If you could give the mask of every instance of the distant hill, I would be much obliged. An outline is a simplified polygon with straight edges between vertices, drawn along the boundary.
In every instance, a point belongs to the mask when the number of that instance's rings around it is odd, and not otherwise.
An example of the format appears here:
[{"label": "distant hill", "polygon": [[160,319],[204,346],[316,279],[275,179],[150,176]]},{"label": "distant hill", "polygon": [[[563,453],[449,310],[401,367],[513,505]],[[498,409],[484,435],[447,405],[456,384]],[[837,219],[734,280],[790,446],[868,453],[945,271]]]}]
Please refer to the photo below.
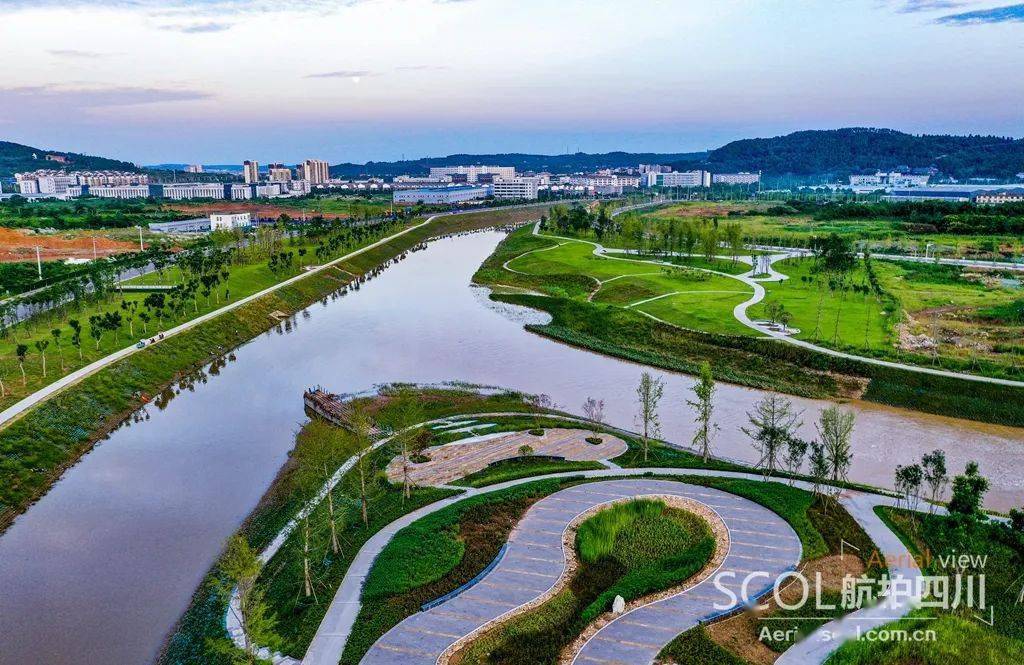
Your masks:
[{"label": "distant hill", "polygon": [[[131,163],[108,158],[51,150],[45,150],[12,142],[0,141],[0,178],[11,178],[14,173],[42,169],[97,170],[119,170],[137,172],[142,169]],[[47,155],[60,156],[66,158],[66,163],[46,160]]]},{"label": "distant hill", "polygon": [[698,160],[683,159],[673,164],[678,168],[702,166],[714,172],[749,171],[762,170],[766,176],[828,176],[841,178],[853,173],[901,167],[919,168],[934,167],[945,175],[961,180],[972,178],[993,178],[1007,180],[1024,171],[1024,140],[994,136],[914,135],[888,129],[844,128],[845,129],[800,131],[780,137],[738,140],[710,152],[706,158]]},{"label": "distant hill", "polygon": [[341,177],[368,176],[423,175],[429,172],[430,167],[466,165],[484,165],[513,166],[520,171],[542,171],[563,172],[590,171],[602,168],[633,167],[640,163],[666,163],[678,161],[694,161],[704,159],[708,153],[643,153],[611,152],[602,154],[579,153],[559,155],[546,155],[515,153],[491,154],[455,154],[446,156],[389,162],[368,162],[364,164],[344,163],[330,166],[330,175]]}]

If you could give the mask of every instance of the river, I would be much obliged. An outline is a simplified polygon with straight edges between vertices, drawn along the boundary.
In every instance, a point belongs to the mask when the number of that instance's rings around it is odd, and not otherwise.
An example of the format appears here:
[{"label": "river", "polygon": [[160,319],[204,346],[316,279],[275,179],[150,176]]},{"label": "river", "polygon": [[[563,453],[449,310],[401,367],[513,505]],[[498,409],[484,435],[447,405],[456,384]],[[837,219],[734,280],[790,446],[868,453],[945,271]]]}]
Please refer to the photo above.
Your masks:
[{"label": "river", "polygon": [[[282,327],[248,342],[162,406],[152,404],[94,448],[0,538],[0,663],[107,663],[126,664],[150,662],[222,545],[260,498],[292,447],[294,434],[304,420],[301,392],[317,384],[335,392],[355,392],[389,381],[433,382],[459,380],[547,394],[559,405],[577,413],[587,396],[604,399],[609,422],[633,428],[634,389],[643,367],[569,347],[523,331],[522,324],[539,313],[492,303],[483,289],[469,287],[470,276],[503,236],[496,231],[439,240],[394,265],[353,293],[311,306]],[[946,449],[951,472],[961,472],[967,459],[977,459],[992,485],[987,504],[1002,509],[1023,503],[1024,430],[984,425],[858,403],[852,479],[888,485],[895,464],[915,461],[937,446]],[[761,392],[720,384],[714,416],[721,427],[713,446],[720,455],[752,459],[749,442],[738,428]],[[687,376],[658,372],[667,382],[660,413],[666,437],[687,444],[693,433],[692,415],[684,402],[692,382]],[[808,437],[822,402],[795,400],[804,413]]]}]

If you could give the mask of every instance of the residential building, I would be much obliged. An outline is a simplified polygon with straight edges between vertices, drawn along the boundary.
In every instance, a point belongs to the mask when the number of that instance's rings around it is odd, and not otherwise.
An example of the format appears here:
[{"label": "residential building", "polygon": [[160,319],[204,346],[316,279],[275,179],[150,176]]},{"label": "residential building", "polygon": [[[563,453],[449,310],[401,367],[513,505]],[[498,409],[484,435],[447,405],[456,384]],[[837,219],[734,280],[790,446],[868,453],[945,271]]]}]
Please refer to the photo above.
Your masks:
[{"label": "residential building", "polygon": [[243,163],[243,175],[245,184],[253,184],[258,183],[260,179],[258,162],[253,160],[245,160]]},{"label": "residential building", "polygon": [[695,171],[673,172],[662,173],[654,172],[649,172],[645,174],[645,185],[648,187],[658,186],[659,187],[711,187],[711,172],[700,170],[693,170]]},{"label": "residential building", "polygon": [[397,203],[451,204],[483,199],[490,195],[492,191],[491,186],[463,186],[461,187],[445,187],[399,190],[393,191],[393,200]]},{"label": "residential building", "polygon": [[147,184],[125,185],[93,185],[83,184],[68,187],[66,191],[69,197],[74,198],[79,196],[86,195],[102,198],[129,199],[148,198],[151,194],[151,186]]},{"label": "residential building", "polygon": [[194,173],[196,174],[204,172],[204,167],[200,164],[194,164],[186,166],[186,173]]},{"label": "residential building", "polygon": [[329,170],[329,165],[327,161],[314,159],[307,159],[302,164],[300,168],[301,179],[305,180],[314,185],[326,183],[330,179]]},{"label": "residential building", "polygon": [[427,176],[417,176],[402,175],[394,177],[391,184],[395,188],[420,188],[426,186],[444,186],[452,182],[451,176],[441,176],[437,177]]},{"label": "residential building", "polygon": [[225,198],[225,186],[221,183],[168,183],[160,186],[161,191],[159,195],[165,198],[173,200],[194,199],[221,199]]},{"label": "residential building", "polygon": [[210,226],[211,230],[226,230],[249,227],[252,225],[250,213],[211,213],[209,219]]},{"label": "residential building", "polygon": [[495,177],[492,182],[493,196],[499,199],[520,199],[533,200],[538,198],[538,190],[540,183],[540,179],[536,177],[517,176],[512,178]]},{"label": "residential building", "polygon": [[268,178],[270,182],[289,182],[292,178],[292,173],[291,169],[279,163],[273,163],[268,166]]},{"label": "residential building", "polygon": [[512,178],[516,176],[515,167],[475,165],[467,165],[469,166],[435,167],[430,167],[430,177],[450,176],[454,182],[462,182],[475,183],[479,181],[481,176],[485,176],[508,178]]},{"label": "residential building", "polygon": [[664,173],[671,172],[672,168],[666,165],[652,164],[640,164],[637,171],[641,174],[652,173]]},{"label": "residential building", "polygon": [[921,174],[896,171],[888,172],[877,171],[873,174],[857,174],[849,176],[849,184],[853,187],[868,187],[875,186],[879,188],[892,187],[913,187],[926,186],[931,176],[926,173]]},{"label": "residential building", "polygon": [[760,173],[739,172],[737,173],[716,173],[712,174],[712,184],[737,185],[749,185],[759,183],[761,177]]},{"label": "residential building", "polygon": [[68,188],[80,185],[123,185],[144,184],[148,183],[148,175],[139,173],[116,171],[76,171],[38,170],[32,172],[16,173],[15,178],[20,191],[25,194],[37,194],[58,196],[66,194]]}]

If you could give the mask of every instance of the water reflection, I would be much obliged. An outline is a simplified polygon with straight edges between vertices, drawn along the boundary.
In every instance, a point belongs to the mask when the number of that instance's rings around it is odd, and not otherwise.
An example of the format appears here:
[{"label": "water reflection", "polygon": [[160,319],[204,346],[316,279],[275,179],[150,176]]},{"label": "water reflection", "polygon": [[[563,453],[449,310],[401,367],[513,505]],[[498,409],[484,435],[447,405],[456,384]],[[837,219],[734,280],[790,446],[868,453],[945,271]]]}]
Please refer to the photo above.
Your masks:
[{"label": "water reflection", "polygon": [[[151,659],[225,539],[253,507],[288,454],[297,427],[304,419],[301,391],[318,384],[336,393],[354,393],[383,382],[435,383],[457,380],[542,394],[573,412],[590,396],[605,400],[607,420],[623,427],[634,426],[634,387],[644,367],[575,349],[522,330],[525,322],[544,322],[542,313],[489,301],[483,289],[467,287],[475,268],[491,253],[501,234],[487,232],[447,239],[416,248],[352,284],[339,289],[298,315],[284,317],[267,333],[176,381],[117,428],[0,539],[0,663],[140,663]],[[894,464],[905,464],[938,447],[947,449],[950,468],[957,473],[968,459],[977,459],[992,482],[989,505],[1005,507],[1021,503],[1024,461],[1021,430],[987,426],[858,403],[852,479],[888,484]],[[718,454],[749,460],[753,455],[749,442],[738,429],[761,392],[724,384],[719,390],[715,416],[722,428],[714,444]],[[667,438],[686,443],[693,437],[692,412],[684,405],[692,384],[690,377],[665,372],[666,386],[661,418]],[[796,399],[810,424],[823,403]],[[814,436],[809,423],[803,435]]]}]

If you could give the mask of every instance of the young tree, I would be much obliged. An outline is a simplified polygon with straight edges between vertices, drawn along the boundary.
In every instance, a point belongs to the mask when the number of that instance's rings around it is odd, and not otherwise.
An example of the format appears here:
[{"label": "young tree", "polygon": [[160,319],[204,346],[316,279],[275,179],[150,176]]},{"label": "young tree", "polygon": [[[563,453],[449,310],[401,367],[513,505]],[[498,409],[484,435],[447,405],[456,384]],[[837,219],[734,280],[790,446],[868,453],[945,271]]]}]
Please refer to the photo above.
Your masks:
[{"label": "young tree", "polygon": [[718,233],[717,229],[712,226],[708,226],[701,232],[701,245],[705,260],[709,263],[713,261],[718,251],[719,245]]},{"label": "young tree", "polygon": [[[783,461],[788,472],[793,475],[800,473],[802,467],[808,450],[809,445],[807,441],[796,436],[790,436],[786,442],[786,449],[784,454]],[[790,478],[790,484],[794,484],[794,479]]]},{"label": "young tree", "polygon": [[966,466],[964,474],[955,477],[952,484],[952,497],[948,505],[950,514],[976,519],[982,515],[981,510],[982,500],[989,487],[989,483],[987,479],[980,475],[977,462],[971,461]]},{"label": "young tree", "polygon": [[372,473],[371,462],[366,450],[371,444],[371,433],[373,425],[368,413],[363,408],[356,408],[353,412],[351,419],[352,431],[358,439],[361,451],[358,455],[356,462],[356,467],[358,478],[358,490],[361,516],[364,526],[368,526],[369,497],[370,487],[368,482]]},{"label": "young tree", "polygon": [[582,411],[586,419],[598,423],[603,423],[604,419],[604,401],[596,399],[588,396],[582,407]]},{"label": "young tree", "polygon": [[741,226],[737,223],[733,223],[725,226],[725,230],[726,238],[732,253],[732,261],[734,265],[737,262],[738,256],[743,250],[743,236]]},{"label": "young tree", "polygon": [[908,510],[916,511],[919,502],[921,486],[923,481],[923,473],[920,465],[916,464],[909,465],[898,465],[895,472],[894,487],[904,502]]},{"label": "young tree", "polygon": [[718,430],[718,425],[712,421],[714,404],[713,403],[716,388],[711,367],[709,362],[705,361],[700,364],[700,372],[693,389],[697,401],[687,400],[687,404],[696,410],[695,421],[697,425],[697,430],[692,441],[693,445],[701,451],[704,463],[709,462],[711,442],[714,432]]},{"label": "young tree", "polygon": [[103,333],[103,318],[97,315],[91,315],[89,319],[89,333],[95,342],[96,350],[99,350],[100,341]]},{"label": "young tree", "polygon": [[50,331],[53,338],[55,347],[58,351],[61,367],[61,372],[65,372],[65,366],[62,347],[60,343],[62,332],[60,328],[55,328]]},{"label": "young tree", "polygon": [[49,344],[49,340],[38,340],[33,343],[36,349],[40,355],[41,359],[42,373],[43,378],[45,378],[47,374],[46,369],[46,357],[45,352]]},{"label": "young tree", "polygon": [[244,645],[245,662],[254,665],[260,661],[256,653],[261,646],[276,650],[282,642],[275,632],[276,619],[270,610],[264,598],[264,591],[255,585],[260,569],[260,561],[243,536],[235,535],[229,541],[226,551],[219,565],[226,578],[215,583],[215,588],[223,598],[230,599],[233,591],[237,587],[239,601],[236,607],[228,606],[241,626]]},{"label": "young tree", "polygon": [[16,352],[23,380],[23,386],[27,384],[27,376],[24,368],[24,364],[28,353],[29,347],[22,343],[16,345]]},{"label": "young tree", "polygon": [[779,457],[788,441],[795,437],[796,430],[800,425],[799,414],[794,412],[792,402],[778,394],[770,393],[755,405],[754,412],[746,414],[752,427],[741,427],[742,431],[753,440],[753,445],[761,456],[757,466],[761,467],[765,480],[776,471]]},{"label": "young tree", "polygon": [[940,449],[936,449],[930,453],[924,455],[921,464],[923,472],[923,478],[929,489],[929,513],[934,512],[934,507],[949,480],[946,464],[945,452]]},{"label": "young tree", "polygon": [[399,446],[403,473],[403,500],[410,498],[412,485],[409,474],[410,468],[410,457],[413,451],[415,430],[409,428],[424,421],[422,405],[417,395],[412,391],[403,387],[398,393],[396,400],[395,411],[400,429],[396,434],[395,438]]},{"label": "young tree", "polygon": [[663,394],[664,386],[661,379],[656,379],[646,371],[642,373],[636,392],[638,403],[638,409],[637,418],[642,428],[642,443],[645,463],[647,461],[650,438],[660,436],[660,419],[658,413],[658,405]]},{"label": "young tree", "polygon": [[69,326],[72,330],[71,344],[75,347],[81,360],[83,358],[81,346],[81,334],[82,328],[80,322],[76,319],[70,319],[68,322]]},{"label": "young tree", "polygon": [[809,459],[810,465],[810,474],[812,478],[813,486],[813,492],[817,497],[829,473],[830,465],[826,454],[825,447],[820,443],[816,441],[811,441],[809,445],[811,450]]},{"label": "young tree", "polygon": [[851,411],[845,411],[834,405],[822,410],[819,422],[816,427],[825,451],[831,473],[831,479],[834,484],[847,480],[847,475],[852,459],[851,438],[855,422],[855,414]]}]

